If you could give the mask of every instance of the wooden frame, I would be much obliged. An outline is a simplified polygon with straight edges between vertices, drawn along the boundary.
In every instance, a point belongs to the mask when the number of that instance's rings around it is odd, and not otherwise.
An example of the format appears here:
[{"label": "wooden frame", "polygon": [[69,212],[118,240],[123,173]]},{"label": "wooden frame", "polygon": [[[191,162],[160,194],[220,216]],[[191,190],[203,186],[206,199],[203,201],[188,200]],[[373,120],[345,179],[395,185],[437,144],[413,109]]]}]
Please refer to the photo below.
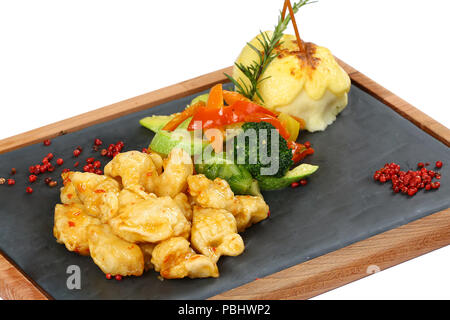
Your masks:
[{"label": "wooden frame", "polygon": [[[369,275],[374,271],[382,270],[444,246],[450,244],[450,208],[418,220],[292,267],[212,297],[211,299],[306,299],[338,287]],[[0,154],[90,126],[145,109],[204,90],[218,83],[224,83],[228,81],[223,72],[232,73],[230,67],[186,81],[89,112],[8,138],[0,141]],[[450,147],[450,130],[343,62],[338,59],[338,61],[351,77],[353,83],[387,105],[420,128],[446,145]],[[4,255],[0,251],[0,296],[4,299],[47,299],[52,298],[29,278]]]}]

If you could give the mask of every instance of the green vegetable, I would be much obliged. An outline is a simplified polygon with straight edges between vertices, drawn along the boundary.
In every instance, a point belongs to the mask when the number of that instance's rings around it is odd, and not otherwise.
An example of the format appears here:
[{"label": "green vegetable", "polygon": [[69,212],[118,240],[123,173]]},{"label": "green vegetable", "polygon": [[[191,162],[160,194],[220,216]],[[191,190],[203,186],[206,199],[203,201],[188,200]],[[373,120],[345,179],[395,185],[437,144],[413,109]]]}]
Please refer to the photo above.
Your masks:
[{"label": "green vegetable", "polygon": [[157,116],[155,115],[156,116],[146,117],[144,118],[139,121],[142,126],[156,133],[162,129],[174,116],[172,115],[168,116],[162,115]]},{"label": "green vegetable", "polygon": [[206,104],[208,100],[209,94],[210,93],[207,93],[200,95],[196,97],[192,100],[190,105],[193,105],[198,102],[202,101]]},{"label": "green vegetable", "polygon": [[275,190],[282,189],[288,186],[292,183],[300,180],[314,173],[319,167],[314,165],[306,164],[302,164],[287,172],[286,175],[280,178],[269,176],[259,176],[258,179],[261,190]]},{"label": "green vegetable", "polygon": [[[287,142],[281,135],[277,134],[279,147],[278,154],[272,155],[271,145],[277,141],[272,141],[271,130],[276,130],[274,126],[266,122],[246,122],[242,127],[243,132],[238,136],[234,138],[234,159],[237,164],[241,164],[250,172],[252,176],[256,178],[260,176],[262,168],[271,168],[271,162],[278,161],[278,170],[270,176],[283,177],[293,164],[292,157],[292,152],[288,147]],[[256,133],[256,142],[252,143],[248,138],[244,136],[251,137],[251,132]],[[266,154],[270,162],[265,161],[264,162],[262,156]],[[267,146],[267,152],[263,151],[263,146]],[[264,130],[266,134],[262,131],[260,136],[260,130]],[[239,143],[239,141],[243,142],[245,143]]]},{"label": "green vegetable", "polygon": [[184,129],[176,129],[175,131],[171,132],[163,130],[158,131],[152,140],[149,147],[152,150],[161,154],[165,155],[169,154],[172,149],[177,148],[181,148],[187,152],[191,155],[199,154],[209,143],[201,139],[194,137],[192,137],[192,133]]},{"label": "green vegetable", "polygon": [[214,155],[210,158],[204,161],[199,163],[198,158],[194,162],[197,173],[202,173],[208,178],[212,180],[216,178],[221,178],[227,181],[235,194],[243,194],[260,195],[258,183],[246,169],[242,166],[237,165],[232,161],[226,158],[224,153]]}]

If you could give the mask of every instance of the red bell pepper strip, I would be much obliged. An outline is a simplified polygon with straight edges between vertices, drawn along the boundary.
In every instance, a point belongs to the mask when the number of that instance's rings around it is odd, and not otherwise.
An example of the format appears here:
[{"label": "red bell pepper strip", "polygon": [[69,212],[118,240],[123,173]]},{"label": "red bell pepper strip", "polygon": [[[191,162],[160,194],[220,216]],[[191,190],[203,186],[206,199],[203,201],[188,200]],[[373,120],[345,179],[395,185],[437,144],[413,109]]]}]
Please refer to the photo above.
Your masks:
[{"label": "red bell pepper strip", "polygon": [[[221,127],[226,125],[245,121],[245,117],[246,115],[255,113],[269,115],[267,116],[277,117],[274,113],[258,105],[251,102],[241,101],[237,101],[231,106],[227,106],[219,108],[214,108],[202,107],[198,109],[188,127],[188,130],[193,130],[205,128]],[[200,126],[198,122],[201,122]]]},{"label": "red bell pepper strip", "polygon": [[223,98],[224,100],[223,93],[222,84],[219,83],[211,88],[208,98],[206,106],[208,108],[219,108],[224,106]]},{"label": "red bell pepper strip", "polygon": [[178,114],[165,125],[162,129],[165,130],[172,131],[176,129],[181,123],[196,113],[198,109],[205,106],[205,104],[203,101],[199,101],[193,105],[187,107],[185,110]]},{"label": "red bell pepper strip", "polygon": [[306,156],[314,153],[315,152],[313,148],[308,148],[302,144],[294,142],[295,141],[290,141],[288,142],[288,146],[292,151],[293,156],[292,159],[294,163],[296,163],[300,161],[306,157]]}]

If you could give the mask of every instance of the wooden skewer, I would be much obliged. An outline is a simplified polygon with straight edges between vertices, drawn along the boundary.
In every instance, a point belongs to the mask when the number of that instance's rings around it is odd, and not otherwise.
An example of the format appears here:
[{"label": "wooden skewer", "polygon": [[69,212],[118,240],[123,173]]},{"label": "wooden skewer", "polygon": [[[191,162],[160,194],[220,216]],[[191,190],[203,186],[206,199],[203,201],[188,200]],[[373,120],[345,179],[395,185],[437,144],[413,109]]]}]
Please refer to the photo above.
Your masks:
[{"label": "wooden skewer", "polygon": [[306,50],[303,42],[301,38],[300,37],[297,26],[294,14],[290,0],[286,0],[285,3],[287,6],[288,7],[292,22],[297,40],[298,45],[301,53],[306,53]]}]

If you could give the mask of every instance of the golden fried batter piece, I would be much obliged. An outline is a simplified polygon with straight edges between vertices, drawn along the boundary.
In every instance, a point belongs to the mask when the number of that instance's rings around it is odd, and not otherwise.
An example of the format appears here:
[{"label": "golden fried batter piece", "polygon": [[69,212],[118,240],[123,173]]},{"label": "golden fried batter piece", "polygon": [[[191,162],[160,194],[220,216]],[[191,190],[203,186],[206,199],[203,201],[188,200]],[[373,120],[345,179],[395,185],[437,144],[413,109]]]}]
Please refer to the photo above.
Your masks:
[{"label": "golden fried batter piece", "polygon": [[89,255],[89,250],[87,228],[90,225],[96,225],[101,224],[100,220],[88,215],[84,210],[83,206],[78,204],[65,205],[57,204],[55,208],[54,223],[53,233],[58,243],[63,243],[69,251],[77,252],[82,255]]},{"label": "golden fried batter piece", "polygon": [[118,196],[120,188],[119,183],[115,180],[109,177],[85,172],[67,172],[62,174],[64,186],[61,190],[61,202],[65,204],[82,204],[89,215],[99,218],[103,222],[107,222],[109,219],[117,214],[119,205]]},{"label": "golden fried batter piece", "polygon": [[155,187],[153,182],[153,178],[158,175],[157,169],[150,155],[149,154],[136,151],[128,151],[117,155],[105,166],[104,171],[105,175],[113,177],[120,177],[123,187],[145,198],[146,196],[146,190],[152,192]]},{"label": "golden fried batter piece", "polygon": [[164,169],[163,173],[153,180],[155,185],[154,193],[158,196],[167,196],[174,197],[178,194],[187,190],[187,177],[193,174],[193,165],[191,157],[187,152],[182,149],[176,148],[170,152],[168,156],[164,161],[163,165]]},{"label": "golden fried batter piece", "polygon": [[176,203],[181,210],[188,221],[192,221],[192,208],[189,200],[187,195],[183,193],[179,193],[174,197],[173,198]]},{"label": "golden fried batter piece", "polygon": [[149,152],[151,153],[148,153],[152,160],[157,170],[158,175],[160,175],[162,173],[163,169],[163,159],[159,154],[154,152]]},{"label": "golden fried batter piece", "polygon": [[203,255],[195,253],[193,249],[189,247],[189,242],[185,239],[181,237],[174,237],[160,243],[153,249],[151,262],[152,262],[156,271],[160,272],[161,276],[168,279],[183,278],[185,277],[194,278],[219,277],[217,265],[209,258]]},{"label": "golden fried batter piece", "polygon": [[131,275],[138,276],[142,275],[144,268],[144,256],[139,246],[135,244],[126,241],[118,237],[113,233],[108,225],[104,224],[102,225],[90,225],[87,229],[88,234],[89,250],[94,261],[105,274],[127,276]]},{"label": "golden fried batter piece", "polygon": [[148,243],[144,243],[146,244],[141,244],[139,245],[144,256],[144,267],[145,271],[147,271],[154,268],[153,264],[151,263],[152,253],[156,245],[157,244]]},{"label": "golden fried batter piece", "polygon": [[194,205],[193,216],[193,221],[191,233],[191,243],[193,248],[197,251],[211,258],[212,262],[217,262],[221,255],[234,256],[240,255],[244,250],[244,244],[242,238],[237,232],[237,227],[235,218],[231,213],[223,209],[202,208]]},{"label": "golden fried batter piece", "polygon": [[111,227],[115,234],[128,241],[133,242],[158,242],[174,236],[183,236],[188,237],[190,230],[190,224],[186,219],[181,210],[173,199],[169,197],[161,197],[159,198],[151,198],[137,202],[133,205],[127,205],[119,215],[109,221]]},{"label": "golden fried batter piece", "polygon": [[233,202],[234,198],[234,194],[226,181],[222,179],[217,178],[213,181],[209,179],[203,174],[192,175],[193,176],[188,177],[188,191],[193,198],[194,202],[200,206],[206,208],[210,208],[225,209],[230,206]]},{"label": "golden fried batter piece", "polygon": [[269,211],[269,207],[261,197],[243,195],[241,196],[236,196],[231,206],[227,208],[234,216],[236,220],[237,224],[238,231],[241,232],[252,225],[261,221],[267,218]]},{"label": "golden fried batter piece", "polygon": [[199,174],[188,177],[188,190],[193,199],[194,202],[198,205],[205,208],[210,208],[225,209],[231,212],[236,218],[237,226],[239,232],[243,231],[251,225],[267,218],[269,210],[269,207],[261,197],[251,196],[236,196],[235,197],[228,184],[225,180],[218,178],[212,181],[202,174]]},{"label": "golden fried batter piece", "polygon": [[119,201],[119,214],[122,213],[125,208],[129,205],[133,205],[137,203],[138,202],[145,200],[145,199],[156,198],[156,195],[149,193],[151,194],[146,194],[146,196],[144,199],[142,196],[135,193],[126,189],[122,189],[120,192],[118,197]]}]

